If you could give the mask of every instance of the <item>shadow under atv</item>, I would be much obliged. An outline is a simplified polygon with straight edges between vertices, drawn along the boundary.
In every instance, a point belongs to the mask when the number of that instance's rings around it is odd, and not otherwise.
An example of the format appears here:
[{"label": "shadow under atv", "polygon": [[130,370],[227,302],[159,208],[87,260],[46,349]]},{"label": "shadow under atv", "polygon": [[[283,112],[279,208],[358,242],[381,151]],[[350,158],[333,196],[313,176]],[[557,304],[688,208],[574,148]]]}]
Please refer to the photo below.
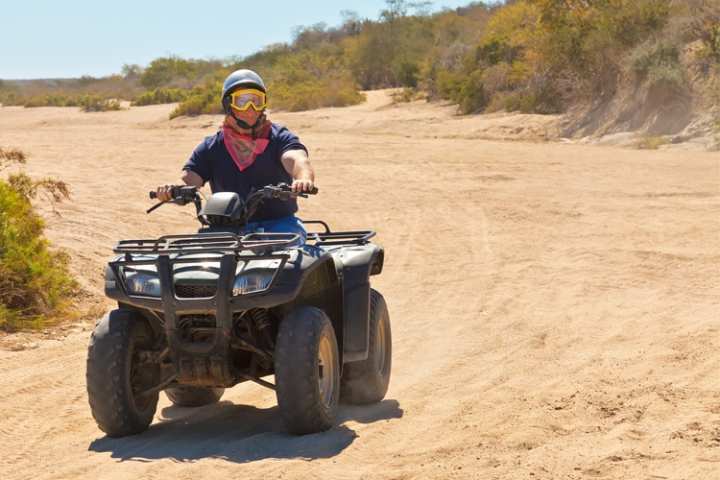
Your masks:
[{"label": "shadow under atv", "polygon": [[375,405],[359,407],[353,406],[342,406],[338,414],[339,425],[326,432],[298,437],[287,434],[276,407],[264,409],[225,402],[198,408],[167,407],[161,412],[165,420],[153,425],[145,432],[139,435],[121,438],[104,437],[92,441],[88,447],[89,451],[111,453],[111,457],[123,461],[149,461],[169,458],[181,462],[194,461],[206,458],[216,458],[238,463],[245,463],[267,459],[316,459],[333,457],[349,446],[357,436],[354,430],[341,424],[349,420],[367,424],[382,420],[401,418],[404,413],[396,400],[385,400]]}]

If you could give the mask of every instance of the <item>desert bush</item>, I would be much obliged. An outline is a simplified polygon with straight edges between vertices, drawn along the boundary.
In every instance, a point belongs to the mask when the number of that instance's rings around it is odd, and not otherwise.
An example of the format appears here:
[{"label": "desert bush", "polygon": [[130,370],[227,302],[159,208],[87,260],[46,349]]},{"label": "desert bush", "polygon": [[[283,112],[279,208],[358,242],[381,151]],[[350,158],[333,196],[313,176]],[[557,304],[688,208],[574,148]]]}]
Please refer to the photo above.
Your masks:
[{"label": "desert bush", "polygon": [[23,105],[27,108],[44,107],[48,106],[55,107],[67,107],[78,106],[80,105],[78,96],[70,96],[63,94],[46,94],[31,97],[24,101]]},{"label": "desert bush", "polygon": [[77,101],[78,104],[84,112],[93,112],[114,111],[121,110],[121,103],[116,99],[110,99],[95,95],[82,95]]},{"label": "desert bush", "polygon": [[[60,200],[70,195],[66,184],[49,179],[35,181],[22,173],[17,173],[4,180],[0,180],[0,329],[11,331],[20,329],[41,327],[60,318],[66,311],[76,284],[68,272],[68,257],[64,253],[51,250],[48,242],[43,235],[44,223],[33,209],[30,199],[42,191],[50,191],[51,197]],[[13,163],[25,163],[25,154],[18,150],[0,148],[0,167]]]},{"label": "desert bush", "polygon": [[122,108],[118,99],[108,98],[95,94],[70,95],[61,93],[59,94],[49,94],[30,97],[21,103],[27,108],[44,107],[50,106],[53,107],[79,107],[86,112],[95,112],[119,110]]},{"label": "desert bush", "polygon": [[409,87],[405,87],[391,94],[394,103],[407,103],[415,101],[427,99],[426,93],[416,88]]},{"label": "desert bush", "polygon": [[660,136],[647,136],[642,138],[635,143],[636,148],[640,149],[651,150],[656,150],[660,148],[660,147],[669,143],[669,141],[666,137]]},{"label": "desert bush", "polygon": [[190,95],[190,91],[185,89],[161,87],[153,90],[147,91],[137,97],[132,103],[133,106],[139,106],[159,104],[176,103],[184,101]]},{"label": "desert bush", "polygon": [[301,111],[327,107],[340,107],[358,104],[364,100],[364,95],[357,91],[357,87],[349,76],[312,80],[293,84],[282,82],[278,82],[271,84],[269,92],[269,103],[273,109],[293,111]]},{"label": "desert bush", "polygon": [[680,45],[663,42],[653,42],[655,41],[641,45],[631,52],[630,59],[633,71],[640,77],[644,79],[651,75],[653,70],[663,67],[679,65],[680,61]]},{"label": "desert bush", "polygon": [[192,89],[188,95],[170,114],[170,119],[182,116],[191,116],[203,114],[215,114],[222,113],[221,97],[222,83],[218,81],[213,81]]},{"label": "desert bush", "polygon": [[[280,49],[280,54],[270,52],[271,62],[264,56],[256,56],[254,61],[266,64],[265,70],[258,69],[266,80],[270,108],[282,110],[298,111],[325,107],[353,105],[361,102],[364,98],[345,66],[341,53],[343,49],[337,45],[324,44],[316,46],[313,50],[303,50],[291,52]],[[227,70],[217,71],[212,80],[192,89],[188,95],[171,114],[171,119],[183,115],[222,113],[221,100],[222,81],[229,70],[241,66],[258,68],[253,65],[232,65]]]},{"label": "desert bush", "polygon": [[641,45],[634,50],[630,56],[633,71],[640,82],[647,80],[650,85],[660,85],[678,91],[685,91],[688,87],[688,82],[684,68],[680,60],[680,44],[663,41],[654,41]]},{"label": "desert bush", "polygon": [[106,99],[133,99],[141,89],[136,79],[126,78],[119,75],[112,75],[107,77],[97,78],[87,76],[76,79],[63,79],[16,81],[7,81],[7,88],[0,89],[0,101],[4,101],[4,104],[23,105],[30,107],[47,106],[81,106],[81,97],[88,95],[97,96]]},{"label": "desert bush", "polygon": [[27,160],[26,154],[22,151],[18,149],[14,148],[4,148],[0,147],[0,170],[1,170],[10,165],[15,164],[25,164]]},{"label": "desert bush", "polygon": [[476,113],[482,111],[487,106],[489,99],[484,84],[481,71],[476,71],[471,74],[460,84],[460,88],[458,92],[458,101],[461,113]]},{"label": "desert bush", "polygon": [[12,106],[20,104],[20,100],[19,95],[17,88],[11,85],[7,82],[0,80],[0,104],[4,106]]},{"label": "desert bush", "polygon": [[184,59],[174,56],[169,57],[164,57],[153,60],[139,75],[139,81],[141,85],[149,89],[154,89],[165,86],[176,86],[189,87],[195,85],[205,77],[214,75],[216,71],[224,67],[220,61],[206,60]]},{"label": "desert bush", "polygon": [[632,49],[641,44],[630,61],[639,81],[670,83],[682,87],[684,80],[679,60],[680,45],[675,37],[664,40],[654,38],[667,26],[674,8],[671,0],[616,0],[612,1],[562,0],[516,0],[492,9],[490,17],[483,25],[475,47],[453,66],[432,69],[431,87],[441,96],[457,102],[463,112],[491,109],[503,109],[540,113],[554,113],[562,111],[570,104],[610,95],[616,90],[625,69],[624,59]]}]

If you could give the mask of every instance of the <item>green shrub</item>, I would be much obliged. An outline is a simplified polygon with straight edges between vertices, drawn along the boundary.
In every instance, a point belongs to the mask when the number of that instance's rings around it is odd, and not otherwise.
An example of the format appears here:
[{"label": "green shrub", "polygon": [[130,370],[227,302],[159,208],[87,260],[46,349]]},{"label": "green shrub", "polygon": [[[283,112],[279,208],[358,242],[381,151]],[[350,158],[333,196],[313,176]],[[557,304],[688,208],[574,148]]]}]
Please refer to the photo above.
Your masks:
[{"label": "green shrub", "polygon": [[640,149],[651,150],[657,150],[660,146],[668,144],[669,140],[665,137],[659,136],[646,136],[636,142],[635,146]]},{"label": "green shrub", "polygon": [[[55,198],[67,197],[69,193],[65,184],[48,179],[37,182],[22,174],[17,174],[10,177],[8,181],[0,180],[0,329],[11,331],[26,328],[37,328],[60,318],[66,311],[76,284],[68,273],[68,256],[62,253],[50,250],[49,244],[43,235],[44,222],[33,210],[30,199],[46,186],[55,185]],[[0,165],[11,162],[25,163],[25,155],[16,150],[4,150],[0,148]]]},{"label": "green shrub", "polygon": [[201,86],[192,89],[186,99],[179,104],[170,114],[170,119],[182,116],[191,116],[203,114],[215,114],[222,113],[221,94],[223,85],[219,82],[209,82]]},{"label": "green shrub", "polygon": [[153,89],[164,86],[173,85],[186,87],[198,83],[204,76],[213,75],[218,70],[222,68],[222,64],[219,61],[184,59],[174,56],[164,57],[153,60],[148,67],[143,70],[139,77],[140,84],[149,89]]},{"label": "green shrub", "polygon": [[435,88],[438,95],[442,98],[450,99],[458,104],[462,98],[461,91],[462,87],[465,81],[465,75],[463,72],[459,72],[444,70],[439,70],[436,75]]},{"label": "green shrub", "polygon": [[95,94],[74,95],[58,94],[48,94],[31,97],[23,102],[25,108],[44,107],[50,106],[53,107],[80,107],[85,112],[91,112],[114,111],[122,109],[120,103],[117,99],[108,98]]},{"label": "green shrub", "polygon": [[163,87],[145,92],[136,98],[132,103],[133,106],[139,106],[159,104],[177,103],[186,100],[190,94],[189,90],[177,88],[167,88]]},{"label": "green shrub", "polygon": [[402,61],[397,67],[394,73],[400,86],[414,88],[418,86],[420,67],[415,63],[407,61]]},{"label": "green shrub", "polygon": [[391,94],[394,103],[407,103],[423,99],[427,99],[426,95],[421,91],[415,88],[406,87],[402,89]]},{"label": "green shrub", "polygon": [[474,113],[481,112],[488,105],[489,101],[484,85],[481,71],[475,71],[462,82],[458,93],[459,97],[459,107],[462,113]]},{"label": "green shrub", "polygon": [[293,83],[277,82],[269,85],[269,103],[271,108],[292,111],[302,111],[327,107],[342,107],[361,103],[366,97],[358,91],[356,86],[349,76],[323,79],[307,80],[301,83]]},{"label": "green shrub", "polygon": [[13,106],[21,104],[21,100],[17,88],[12,86],[6,82],[0,81],[0,104],[4,106]]},{"label": "green shrub", "polygon": [[82,95],[77,101],[78,104],[84,112],[93,112],[114,111],[121,110],[121,106],[119,101],[115,99],[109,99],[96,95]]},{"label": "green shrub", "polygon": [[640,45],[631,53],[630,58],[633,70],[642,80],[652,75],[654,71],[664,69],[676,67],[680,67],[680,56],[679,45],[662,42],[660,43],[652,42],[654,43]]},{"label": "green shrub", "polygon": [[75,96],[69,96],[62,94],[45,94],[31,97],[23,102],[25,108],[44,107],[48,106],[57,107],[67,107],[80,106],[79,97]]},{"label": "green shrub", "polygon": [[595,100],[601,95],[611,94],[619,83],[624,66],[623,59],[632,48],[640,44],[630,62],[638,78],[642,81],[684,88],[685,79],[679,60],[681,45],[675,38],[648,41],[663,31],[671,17],[673,6],[672,0],[624,0],[602,1],[574,0],[516,0],[495,8],[481,31],[476,46],[459,62],[455,60],[450,68],[428,68],[431,91],[458,103],[461,111],[466,113],[500,109],[539,113],[558,113],[570,102]]},{"label": "green shrub", "polygon": [[679,93],[682,92],[687,91],[688,86],[688,82],[684,68],[679,63],[674,65],[659,65],[650,69],[648,79],[651,86],[661,86],[672,90]]}]

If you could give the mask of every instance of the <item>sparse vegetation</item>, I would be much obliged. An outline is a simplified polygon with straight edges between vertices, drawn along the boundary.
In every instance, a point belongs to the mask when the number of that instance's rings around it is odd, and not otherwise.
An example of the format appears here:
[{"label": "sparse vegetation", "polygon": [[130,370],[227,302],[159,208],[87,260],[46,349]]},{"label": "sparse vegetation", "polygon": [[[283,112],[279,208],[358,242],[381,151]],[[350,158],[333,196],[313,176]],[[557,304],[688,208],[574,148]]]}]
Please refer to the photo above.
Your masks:
[{"label": "sparse vegetation", "polygon": [[113,75],[108,77],[100,78],[85,76],[77,79],[5,81],[0,87],[0,103],[6,106],[10,105],[32,107],[50,106],[63,107],[80,107],[89,111],[97,111],[97,109],[119,109],[121,99],[130,100],[142,92],[143,88],[139,84],[136,78]]},{"label": "sparse vegetation", "polygon": [[175,103],[183,101],[188,98],[190,93],[187,89],[175,88],[161,87],[156,89],[148,91],[138,96],[132,103],[133,106],[139,106],[159,104]]},{"label": "sparse vegetation", "polygon": [[[64,253],[51,250],[48,242],[43,235],[44,223],[33,209],[30,200],[42,192],[48,195],[51,200],[58,201],[70,197],[67,184],[51,179],[34,180],[21,172],[10,175],[6,180],[0,180],[0,329],[10,331],[27,328],[38,328],[57,320],[66,312],[76,282],[68,274],[68,257]],[[0,148],[0,170],[13,165],[23,165],[28,158],[21,150]]]},{"label": "sparse vegetation", "polygon": [[121,103],[116,99],[108,99],[95,95],[84,95],[79,98],[78,102],[83,111],[88,112],[116,111],[121,109]]},{"label": "sparse vegetation", "polygon": [[656,150],[660,148],[660,147],[669,143],[669,141],[666,137],[660,136],[647,136],[642,138],[636,143],[636,147],[640,149],[651,150]]},{"label": "sparse vegetation", "polygon": [[221,93],[222,85],[221,81],[212,81],[192,89],[185,100],[172,111],[170,115],[171,119],[177,117],[187,115],[214,114],[222,113],[221,101],[220,97]]},{"label": "sparse vegetation", "polygon": [[[558,113],[578,104],[607,101],[629,82],[647,89],[659,89],[679,98],[691,95],[698,73],[689,71],[686,46],[697,43],[695,63],[703,75],[720,77],[720,7],[715,0],[623,0],[603,1],[571,0],[518,0],[502,2],[474,2],[465,7],[428,14],[426,5],[402,0],[389,0],[377,21],[361,19],[354,13],[345,11],[343,24],[334,28],[319,24],[297,29],[292,43],[272,45],[248,57],[219,60],[193,60],[171,56],[158,58],[144,68],[137,65],[123,65],[122,74],[105,79],[81,78],[42,92],[10,84],[0,85],[0,101],[6,104],[43,105],[79,105],[79,93],[134,100],[134,105],[180,102],[170,117],[221,112],[217,88],[226,74],[237,68],[253,68],[262,74],[269,85],[271,108],[291,111],[356,104],[364,99],[358,90],[392,87],[407,88],[398,100],[415,98],[414,92],[424,92],[429,100],[442,98],[457,103],[461,113],[507,110],[535,113]],[[711,88],[705,97],[715,98]]]},{"label": "sparse vegetation", "polygon": [[79,107],[86,112],[91,112],[112,111],[121,109],[120,103],[117,99],[105,98],[99,95],[89,94],[77,95],[50,94],[32,97],[24,101],[25,108],[42,107]]},{"label": "sparse vegetation", "polygon": [[426,99],[425,93],[415,88],[410,87],[406,87],[392,93],[392,98],[394,103],[406,103]]},{"label": "sparse vegetation", "polygon": [[[168,57],[164,57],[153,60],[148,67],[143,70],[135,70],[134,73],[138,75],[140,84],[144,87],[150,89],[156,89],[160,87],[178,87],[189,88],[200,83],[209,77],[214,76],[217,71],[223,67],[223,63],[219,61],[184,59],[173,56]],[[133,71],[128,71],[126,76]]]}]

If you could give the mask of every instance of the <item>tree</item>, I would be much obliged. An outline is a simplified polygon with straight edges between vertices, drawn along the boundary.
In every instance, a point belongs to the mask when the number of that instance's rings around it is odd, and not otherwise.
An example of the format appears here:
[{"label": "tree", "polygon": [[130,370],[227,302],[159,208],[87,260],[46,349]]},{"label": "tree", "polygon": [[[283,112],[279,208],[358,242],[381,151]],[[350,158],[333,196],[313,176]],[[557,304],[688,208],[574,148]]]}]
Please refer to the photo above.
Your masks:
[{"label": "tree", "polygon": [[123,64],[121,72],[123,77],[127,79],[134,79],[138,78],[142,74],[143,70],[141,66],[136,64]]}]

